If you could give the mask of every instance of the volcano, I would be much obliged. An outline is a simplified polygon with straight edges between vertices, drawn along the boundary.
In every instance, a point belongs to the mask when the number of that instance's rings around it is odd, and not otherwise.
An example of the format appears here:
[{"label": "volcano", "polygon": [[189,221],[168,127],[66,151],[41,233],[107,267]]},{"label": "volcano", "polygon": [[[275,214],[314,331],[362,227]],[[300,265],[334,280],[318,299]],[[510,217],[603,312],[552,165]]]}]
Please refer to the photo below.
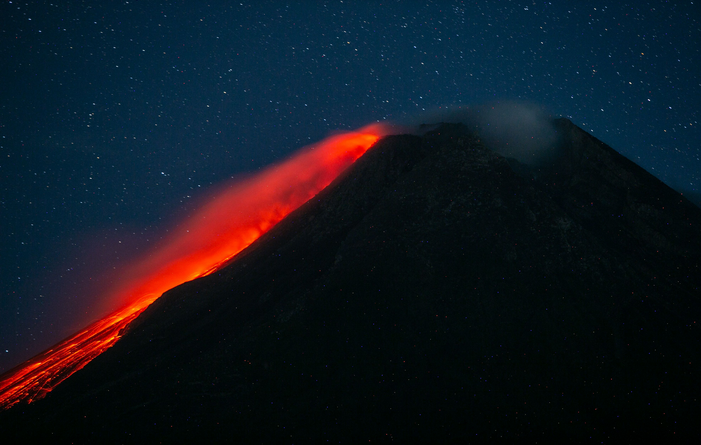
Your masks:
[{"label": "volcano", "polygon": [[553,152],[534,165],[501,155],[468,124],[442,124],[424,128],[420,134],[385,136],[327,187],[218,270],[166,292],[127,326],[120,341],[33,404],[19,404],[0,414],[2,440],[105,443],[198,442],[390,442],[585,441],[594,440],[632,442],[637,436],[668,441],[698,439],[701,389],[701,210],[631,161],[565,119],[551,121],[558,137]]}]

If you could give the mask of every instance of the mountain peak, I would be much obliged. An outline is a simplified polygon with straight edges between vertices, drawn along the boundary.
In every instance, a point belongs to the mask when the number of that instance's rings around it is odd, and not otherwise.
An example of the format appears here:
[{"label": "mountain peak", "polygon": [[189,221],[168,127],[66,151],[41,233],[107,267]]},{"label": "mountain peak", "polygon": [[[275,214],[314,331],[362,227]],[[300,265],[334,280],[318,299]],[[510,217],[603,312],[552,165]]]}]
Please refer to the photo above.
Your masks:
[{"label": "mountain peak", "polygon": [[123,339],[38,403],[1,414],[0,423],[10,437],[46,436],[80,440],[103,438],[118,441],[130,435],[143,440],[314,441],[325,439],[352,442],[392,438],[399,442],[551,438],[629,440],[635,436],[665,439],[695,436],[699,409],[699,302],[701,243],[701,211],[629,160],[563,118],[552,122],[558,138],[550,157],[532,166],[496,153],[468,125],[447,123],[423,127],[419,135],[386,136],[317,196],[299,208],[217,272],[166,292],[130,326]]}]

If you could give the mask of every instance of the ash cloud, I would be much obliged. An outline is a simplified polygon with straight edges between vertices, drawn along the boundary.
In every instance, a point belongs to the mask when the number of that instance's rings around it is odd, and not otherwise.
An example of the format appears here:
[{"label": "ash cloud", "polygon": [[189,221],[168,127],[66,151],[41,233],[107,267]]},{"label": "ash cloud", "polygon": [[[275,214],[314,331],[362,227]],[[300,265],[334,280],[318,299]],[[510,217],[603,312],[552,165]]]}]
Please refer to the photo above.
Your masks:
[{"label": "ash cloud", "polygon": [[487,147],[506,157],[515,159],[527,165],[536,166],[546,163],[555,156],[559,138],[553,124],[553,116],[540,106],[525,102],[509,101],[491,103],[470,107],[460,107],[431,111],[412,119],[404,124],[415,127],[417,133],[423,133],[427,129],[419,130],[417,125],[431,123],[461,123],[476,131]]}]

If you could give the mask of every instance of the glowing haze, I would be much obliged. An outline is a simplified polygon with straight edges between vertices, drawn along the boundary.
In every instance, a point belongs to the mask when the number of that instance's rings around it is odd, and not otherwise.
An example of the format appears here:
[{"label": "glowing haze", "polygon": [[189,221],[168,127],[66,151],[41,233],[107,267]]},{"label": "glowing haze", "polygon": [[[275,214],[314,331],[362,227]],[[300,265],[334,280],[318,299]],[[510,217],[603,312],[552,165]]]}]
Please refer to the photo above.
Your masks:
[{"label": "glowing haze", "polygon": [[122,278],[118,287],[108,292],[108,302],[118,309],[46,351],[10,370],[0,377],[0,408],[8,408],[19,402],[31,402],[43,397],[57,385],[114,344],[119,339],[127,325],[164,292],[180,284],[211,273],[266,232],[287,215],[315,195],[389,131],[387,126],[374,124],[353,132],[337,134],[302,150],[288,160],[225,188],[193,215],[181,223],[173,235],[131,266]]}]

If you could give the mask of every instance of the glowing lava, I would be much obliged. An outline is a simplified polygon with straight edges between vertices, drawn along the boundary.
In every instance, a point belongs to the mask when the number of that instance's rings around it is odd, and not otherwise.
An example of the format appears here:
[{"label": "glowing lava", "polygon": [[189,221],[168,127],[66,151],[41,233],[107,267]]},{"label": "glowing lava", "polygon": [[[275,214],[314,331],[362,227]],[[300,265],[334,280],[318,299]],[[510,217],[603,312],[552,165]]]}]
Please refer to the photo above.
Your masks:
[{"label": "glowing lava", "polygon": [[211,273],[266,232],[287,215],[319,192],[374,144],[386,131],[386,126],[372,125],[354,132],[335,135],[300,152],[288,160],[225,189],[195,214],[183,222],[170,238],[131,268],[122,284],[110,294],[110,301],[120,303],[123,307],[15,368],[10,370],[0,377],[0,407],[5,409],[23,401],[29,403],[43,397],[56,386],[114,344],[120,338],[128,324],[164,292],[180,284]]}]

